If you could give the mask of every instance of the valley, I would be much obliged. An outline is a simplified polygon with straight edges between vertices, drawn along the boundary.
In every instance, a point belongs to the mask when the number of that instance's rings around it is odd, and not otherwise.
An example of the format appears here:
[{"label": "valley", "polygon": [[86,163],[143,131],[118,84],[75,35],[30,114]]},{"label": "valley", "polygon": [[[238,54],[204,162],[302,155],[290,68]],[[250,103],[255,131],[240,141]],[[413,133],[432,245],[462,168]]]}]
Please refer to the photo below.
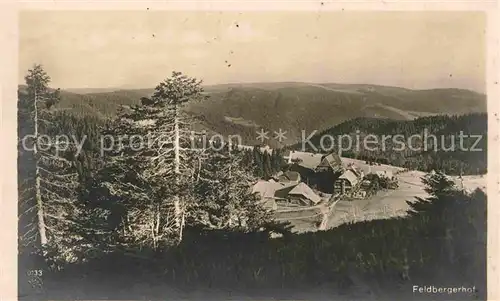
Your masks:
[{"label": "valley", "polygon": [[327,2],[294,10],[263,2],[260,9],[228,9],[228,3],[190,3],[190,10],[148,7],[120,10],[21,10],[14,16],[18,55],[8,60],[17,61],[17,116],[5,115],[7,124],[17,124],[17,156],[6,160],[17,165],[16,179],[3,185],[15,190],[16,216],[8,216],[16,255],[3,261],[18,264],[10,274],[19,300],[275,300],[483,300],[492,293],[487,281],[490,242],[488,206],[491,174],[490,116],[486,85],[491,83],[486,59],[491,15],[478,11],[372,12],[335,8]]},{"label": "valley", "polygon": [[[286,129],[288,133],[286,141],[270,141],[271,146],[281,146],[300,141],[302,129],[309,133],[314,130],[321,131],[328,129],[348,120],[361,117],[401,120],[410,120],[420,117],[442,114],[452,115],[457,114],[486,112],[486,96],[469,90],[451,89],[415,90],[393,87],[370,85],[341,84],[321,83],[317,84],[294,82],[272,83],[229,84],[208,86],[204,87],[208,100],[188,105],[185,110],[199,120],[203,128],[226,136],[239,132],[249,140],[246,144],[256,143],[253,126],[271,130]],[[140,98],[150,96],[154,89],[116,90],[78,94],[62,90],[59,109],[71,109],[75,114],[92,115],[108,118],[115,115],[121,106],[140,104]],[[70,91],[81,91],[76,88]]]}]

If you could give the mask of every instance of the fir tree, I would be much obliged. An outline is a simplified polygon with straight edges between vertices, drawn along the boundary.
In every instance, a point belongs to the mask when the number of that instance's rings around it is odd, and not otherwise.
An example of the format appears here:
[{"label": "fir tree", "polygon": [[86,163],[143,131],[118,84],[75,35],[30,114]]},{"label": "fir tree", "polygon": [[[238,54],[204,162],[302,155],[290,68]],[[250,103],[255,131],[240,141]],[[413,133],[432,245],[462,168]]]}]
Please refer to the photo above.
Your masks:
[{"label": "fir tree", "polygon": [[254,146],[252,153],[253,153],[254,171],[254,175],[259,178],[265,177],[264,176],[264,164],[262,154],[259,147],[258,146]]},{"label": "fir tree", "polygon": [[56,135],[61,134],[61,128],[57,127],[56,119],[50,109],[60,101],[60,92],[49,88],[50,78],[41,65],[35,65],[25,77],[27,87],[25,91],[19,91],[19,120],[22,125],[20,132],[20,154],[19,159],[22,166],[20,172],[24,177],[20,184],[20,246],[39,246],[47,259],[70,261],[75,259],[73,252],[76,242],[79,238],[74,236],[71,229],[78,216],[78,211],[75,205],[79,186],[78,175],[76,171],[74,162],[77,151],[75,144],[67,134],[64,139],[56,140]]},{"label": "fir tree", "polygon": [[109,209],[114,223],[120,230],[124,239],[137,245],[147,245],[155,249],[163,245],[176,244],[182,240],[186,217],[193,202],[192,188],[195,177],[198,159],[197,150],[191,144],[195,136],[189,127],[192,122],[181,109],[190,101],[204,99],[201,82],[174,71],[172,76],[159,84],[151,98],[142,98],[142,104],[121,113],[110,130],[115,141],[123,141],[118,149],[114,150],[104,171],[102,187],[113,197],[115,206]]},{"label": "fir tree", "polygon": [[439,218],[443,216],[447,207],[453,198],[457,196],[456,186],[454,182],[441,172],[433,172],[422,177],[422,182],[425,186],[424,190],[430,195],[427,199],[417,198],[417,202],[407,202],[411,207],[413,214],[424,214],[437,216]]},{"label": "fir tree", "polygon": [[271,165],[273,174],[278,172],[280,171],[283,164],[283,158],[281,154],[281,150],[279,149],[273,149],[271,155]]},{"label": "fir tree", "polygon": [[273,170],[272,166],[271,157],[267,151],[264,151],[262,154],[263,168],[263,178],[267,180],[273,176]]},{"label": "fir tree", "polygon": [[262,228],[271,229],[285,229],[280,227],[278,223],[274,222],[272,213],[258,198],[251,190],[257,179],[252,173],[252,167],[245,164],[245,151],[231,150],[227,147],[220,151],[213,151],[208,154],[209,158],[204,161],[201,170],[200,179],[196,187],[198,198],[196,223],[206,228],[221,230],[254,232],[262,230]]}]

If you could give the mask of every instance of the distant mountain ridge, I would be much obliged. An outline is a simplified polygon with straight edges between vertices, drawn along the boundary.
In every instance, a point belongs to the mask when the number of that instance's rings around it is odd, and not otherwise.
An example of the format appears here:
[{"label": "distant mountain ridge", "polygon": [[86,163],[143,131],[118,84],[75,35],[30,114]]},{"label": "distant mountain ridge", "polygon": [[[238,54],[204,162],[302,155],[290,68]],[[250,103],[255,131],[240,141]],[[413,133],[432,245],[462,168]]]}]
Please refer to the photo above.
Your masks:
[{"label": "distant mountain ridge", "polygon": [[[288,81],[290,82],[267,82],[229,83],[219,84],[203,85],[204,89],[211,92],[227,90],[234,88],[240,88],[245,87],[249,88],[272,89],[294,86],[308,85],[311,86],[320,86],[328,88],[348,91],[349,90],[362,90],[373,89],[389,91],[420,91],[443,90],[454,90],[479,94],[484,95],[484,93],[466,89],[454,88],[439,88],[417,89],[412,89],[401,87],[370,84],[350,84],[328,83],[302,82]],[[85,88],[60,88],[62,90],[73,93],[82,94],[105,93],[123,91],[153,91],[155,87],[147,88],[132,88],[123,86],[121,87],[116,87],[94,88],[89,87]]]},{"label": "distant mountain ridge", "polygon": [[[468,90],[452,88],[444,89],[413,90],[405,88],[363,84],[312,83],[295,82],[279,82],[275,83],[235,83],[205,86],[205,93],[210,96],[209,100],[191,105],[185,109],[198,120],[202,128],[224,135],[240,134],[247,144],[257,144],[255,132],[261,128],[270,132],[269,136],[273,136],[273,132],[281,129],[287,132],[285,141],[268,140],[268,144],[272,146],[294,143],[301,139],[302,131],[310,132],[314,130],[321,131],[351,119],[361,117],[370,117],[400,120],[409,120],[419,117],[444,114],[449,115],[458,115],[467,113],[486,112],[486,95]],[[150,96],[155,89],[124,89],[113,91],[98,89],[87,89],[78,93],[62,90],[62,102],[55,108],[61,110],[69,110],[77,114],[94,115],[104,118],[114,116],[121,106],[128,106],[140,103],[140,98]]]}]

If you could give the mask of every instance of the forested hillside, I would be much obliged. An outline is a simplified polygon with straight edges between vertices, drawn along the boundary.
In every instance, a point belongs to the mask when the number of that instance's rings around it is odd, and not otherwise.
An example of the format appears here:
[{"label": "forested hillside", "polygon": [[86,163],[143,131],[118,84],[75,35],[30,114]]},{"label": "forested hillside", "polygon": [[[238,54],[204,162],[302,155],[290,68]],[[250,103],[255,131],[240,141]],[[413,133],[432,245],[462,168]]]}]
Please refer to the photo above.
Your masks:
[{"label": "forested hillside", "polygon": [[[368,161],[405,167],[425,171],[442,170],[449,174],[457,175],[464,174],[484,174],[487,170],[487,115],[483,113],[469,113],[471,114],[449,116],[445,115],[423,117],[409,121],[405,121],[374,118],[357,118],[342,123],[327,130],[318,133],[309,140],[311,144],[304,143],[306,151],[313,151],[317,148],[321,152],[321,137],[330,136],[335,138],[335,150],[338,151],[339,138],[343,135],[350,136],[353,146],[349,147],[347,138],[342,140],[343,156],[356,158]],[[367,135],[375,135],[377,143],[366,146],[363,142]],[[405,143],[404,147],[393,140],[398,134],[402,138],[398,140]],[[295,149],[302,149],[302,142],[291,147]],[[464,136],[462,146],[460,144],[460,132]],[[323,143],[324,148],[329,148],[331,144]],[[382,142],[383,135],[390,138]],[[409,144],[409,138],[415,135]],[[356,144],[357,138],[361,142]]]},{"label": "forested hillside", "polygon": [[[213,130],[224,134],[233,132],[231,128],[235,126],[246,126],[248,132],[253,134],[256,129],[263,128],[273,131],[280,128],[287,131],[287,139],[284,143],[292,143],[300,139],[302,130],[309,132],[315,130],[321,131],[348,120],[359,117],[368,117],[385,118],[399,120],[409,120],[421,116],[430,116],[440,114],[460,114],[486,111],[486,96],[471,91],[455,89],[411,90],[393,87],[366,86],[360,85],[330,85],[294,84],[268,84],[245,86],[227,86],[225,90],[211,93],[211,101],[192,105],[190,110],[198,115],[203,115],[205,121]],[[229,123],[227,117],[239,119]]]},{"label": "forested hillside", "polygon": [[[366,85],[284,83],[257,83],[253,84],[234,84],[207,86],[204,93],[210,97],[202,102],[191,103],[183,109],[194,119],[193,127],[198,131],[205,131],[209,134],[219,133],[226,137],[230,135],[241,135],[243,144],[252,145],[261,143],[256,138],[256,131],[262,128],[271,132],[270,139],[266,142],[272,147],[281,147],[299,142],[303,137],[302,130],[307,138],[314,130],[319,134],[310,140],[318,146],[319,137],[326,134],[331,135],[354,134],[358,129],[361,137],[371,133],[379,136],[402,134],[406,139],[412,135],[422,134],[425,128],[429,133],[440,136],[458,135],[461,130],[466,134],[484,135],[476,147],[484,150],[479,152],[406,150],[395,152],[389,141],[386,151],[353,150],[344,152],[344,156],[355,157],[362,159],[427,171],[435,169],[445,171],[451,174],[477,174],[486,172],[486,145],[487,135],[486,96],[472,91],[456,89],[412,90],[402,88]],[[61,111],[80,119],[84,118],[99,123],[114,117],[121,108],[140,104],[140,98],[151,96],[153,89],[142,89],[138,90],[123,90],[82,94],[61,91],[61,101],[54,105],[53,111]],[[282,128],[286,133],[286,140],[279,142],[273,138],[272,132]],[[20,86],[20,93],[24,93],[26,86]],[[469,143],[473,143],[475,139],[466,139]]]},{"label": "forested hillside", "polygon": [[[370,85],[320,84],[285,82],[280,83],[227,84],[223,85],[207,86],[204,93],[211,97],[206,101],[191,104],[184,109],[198,121],[200,129],[221,134],[225,136],[239,134],[248,146],[259,142],[255,138],[255,131],[261,128],[272,132],[281,129],[287,131],[286,140],[281,143],[272,138],[267,142],[274,147],[294,143],[300,140],[302,131],[325,130],[345,121],[358,117],[381,118],[400,120],[410,120],[418,117],[442,114],[461,114],[473,112],[486,112],[486,96],[469,90],[451,89],[413,90],[401,88]],[[154,89],[104,91],[82,94],[61,91],[61,101],[56,108],[60,110],[70,110],[79,114],[94,115],[103,118],[114,116],[120,107],[138,104],[141,97],[149,97]]]}]

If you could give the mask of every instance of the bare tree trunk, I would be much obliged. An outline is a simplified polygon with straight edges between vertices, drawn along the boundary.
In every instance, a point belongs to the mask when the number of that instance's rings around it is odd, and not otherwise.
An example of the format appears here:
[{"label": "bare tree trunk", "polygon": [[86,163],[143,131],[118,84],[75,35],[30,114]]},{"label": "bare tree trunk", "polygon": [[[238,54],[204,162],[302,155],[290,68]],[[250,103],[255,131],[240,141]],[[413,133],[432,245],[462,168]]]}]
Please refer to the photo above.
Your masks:
[{"label": "bare tree trunk", "polygon": [[176,116],[174,120],[174,127],[175,137],[174,144],[175,162],[175,171],[176,175],[180,175],[180,137],[179,120],[177,116],[177,108],[175,112]]},{"label": "bare tree trunk", "polygon": [[[180,164],[181,166],[180,157],[180,134],[179,123],[180,123],[178,115],[178,108],[175,109],[174,130],[175,134],[174,143],[174,149],[175,159],[174,163],[175,173],[175,180],[178,184],[180,173]],[[178,236],[179,242],[182,241],[183,219],[183,214],[181,208],[180,200],[178,195],[174,196],[175,217],[176,225],[178,228],[179,232]]]},{"label": "bare tree trunk", "polygon": [[196,182],[199,182],[200,177],[201,165],[201,158],[198,158],[198,168]]},{"label": "bare tree trunk", "polygon": [[160,228],[160,224],[161,218],[159,205],[157,205],[156,220],[156,226],[155,230],[158,236]]},{"label": "bare tree trunk", "polygon": [[174,207],[175,213],[174,211],[175,218],[175,222],[179,232],[179,237],[178,235],[179,241],[179,243],[182,239],[182,226],[183,228],[182,219],[182,215],[179,197],[177,196],[178,195],[174,196]]},{"label": "bare tree trunk", "polygon": [[[40,241],[42,248],[47,244],[46,227],[44,217],[43,203],[41,195],[40,182],[40,170],[38,158],[37,140],[34,143],[33,152],[35,159],[36,168],[35,173],[35,194],[37,210],[38,227],[38,231],[40,236]],[[38,99],[37,93],[35,87],[34,112],[34,137],[38,140],[38,107],[37,103]]]},{"label": "bare tree trunk", "polygon": [[37,209],[38,227],[40,238],[40,242],[43,248],[47,243],[46,228],[44,218],[43,202],[40,193],[40,182],[39,169],[37,165],[36,170],[36,197]]},{"label": "bare tree trunk", "polygon": [[153,219],[150,224],[151,231],[151,235],[153,243],[153,249],[156,250],[157,246],[156,241],[156,237],[155,230],[154,219]]},{"label": "bare tree trunk", "polygon": [[157,205],[156,210],[156,214],[155,237],[155,242],[156,240],[155,246],[155,250],[158,246],[160,233],[160,224],[161,218],[159,205]]},{"label": "bare tree trunk", "polygon": [[185,224],[185,215],[183,211],[181,214],[181,227],[179,229],[179,242],[182,241],[183,237],[183,231]]}]

